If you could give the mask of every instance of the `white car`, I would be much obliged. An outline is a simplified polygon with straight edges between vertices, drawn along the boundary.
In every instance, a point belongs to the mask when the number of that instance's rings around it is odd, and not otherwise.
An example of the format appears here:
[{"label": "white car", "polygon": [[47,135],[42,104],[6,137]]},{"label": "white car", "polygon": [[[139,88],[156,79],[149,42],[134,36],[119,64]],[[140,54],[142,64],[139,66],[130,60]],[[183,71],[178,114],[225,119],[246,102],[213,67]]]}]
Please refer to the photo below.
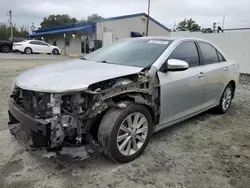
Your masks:
[{"label": "white car", "polygon": [[56,46],[51,45],[43,41],[35,40],[26,40],[21,42],[15,43],[13,45],[13,50],[28,54],[37,53],[51,53],[55,55],[59,55],[61,53],[61,49],[60,49]]}]

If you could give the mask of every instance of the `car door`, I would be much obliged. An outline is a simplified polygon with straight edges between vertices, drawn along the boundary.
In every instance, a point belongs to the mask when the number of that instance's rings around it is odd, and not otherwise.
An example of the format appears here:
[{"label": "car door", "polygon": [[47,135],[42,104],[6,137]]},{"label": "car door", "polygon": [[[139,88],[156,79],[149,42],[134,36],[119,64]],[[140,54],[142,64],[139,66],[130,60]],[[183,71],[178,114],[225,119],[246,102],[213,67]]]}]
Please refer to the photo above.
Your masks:
[{"label": "car door", "polygon": [[37,41],[30,41],[28,47],[30,47],[34,53],[41,52],[43,52],[41,50],[40,43]]},{"label": "car door", "polygon": [[48,53],[52,53],[52,50],[50,49],[50,45],[42,41],[37,41],[39,45],[40,52]]},{"label": "car door", "polygon": [[194,41],[186,41],[179,44],[173,51],[167,59],[177,59],[186,61],[189,65],[189,69],[182,71],[171,72],[169,71],[165,73],[159,71],[158,75],[160,83],[161,112],[160,119],[160,125],[167,124],[175,121],[190,115],[197,112],[202,109],[202,105],[204,89],[204,79],[203,68],[200,64],[200,59],[198,51],[197,46]]},{"label": "car door", "polygon": [[228,75],[227,75],[229,70],[228,63],[218,50],[215,47],[208,43],[202,42],[198,42],[198,46],[200,51],[204,68],[204,74],[205,86],[203,102],[204,108],[208,108],[208,107],[216,105],[219,101],[222,93],[228,81]]}]

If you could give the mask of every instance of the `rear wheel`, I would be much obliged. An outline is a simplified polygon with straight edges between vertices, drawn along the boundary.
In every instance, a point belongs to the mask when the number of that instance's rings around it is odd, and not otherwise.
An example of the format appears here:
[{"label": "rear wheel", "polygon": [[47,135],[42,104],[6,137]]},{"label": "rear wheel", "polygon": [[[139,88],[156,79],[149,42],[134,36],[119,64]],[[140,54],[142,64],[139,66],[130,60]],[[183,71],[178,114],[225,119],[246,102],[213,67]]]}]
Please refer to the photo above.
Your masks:
[{"label": "rear wheel", "polygon": [[150,113],[148,109],[141,105],[129,104],[126,108],[118,109],[110,109],[104,116],[101,122],[98,133],[98,140],[100,144],[103,148],[104,153],[110,158],[114,160],[122,163],[131,161],[138,157],[143,151],[146,147],[148,143],[152,133],[152,118]]},{"label": "rear wheel", "polygon": [[229,83],[226,87],[221,97],[219,106],[217,108],[218,112],[221,113],[226,113],[229,109],[230,108],[233,96],[233,92],[234,92],[232,85]]},{"label": "rear wheel", "polygon": [[28,47],[26,48],[25,48],[24,52],[27,54],[32,54],[32,49]]},{"label": "rear wheel", "polygon": [[2,52],[5,53],[9,53],[10,51],[10,47],[8,46],[3,46],[1,49]]},{"label": "rear wheel", "polygon": [[59,53],[58,49],[53,49],[52,54],[57,55],[59,55]]}]

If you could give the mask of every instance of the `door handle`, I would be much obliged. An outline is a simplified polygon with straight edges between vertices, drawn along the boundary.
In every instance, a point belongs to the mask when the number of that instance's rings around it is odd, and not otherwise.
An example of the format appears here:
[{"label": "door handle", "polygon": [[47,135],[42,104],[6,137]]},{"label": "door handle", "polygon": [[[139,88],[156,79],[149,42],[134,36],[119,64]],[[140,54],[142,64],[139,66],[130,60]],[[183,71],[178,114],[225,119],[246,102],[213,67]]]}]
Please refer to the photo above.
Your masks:
[{"label": "door handle", "polygon": [[229,68],[227,67],[225,67],[225,71],[228,72],[229,70]]},{"label": "door handle", "polygon": [[204,78],[204,74],[205,73],[201,72],[200,73],[198,76],[198,78]]}]

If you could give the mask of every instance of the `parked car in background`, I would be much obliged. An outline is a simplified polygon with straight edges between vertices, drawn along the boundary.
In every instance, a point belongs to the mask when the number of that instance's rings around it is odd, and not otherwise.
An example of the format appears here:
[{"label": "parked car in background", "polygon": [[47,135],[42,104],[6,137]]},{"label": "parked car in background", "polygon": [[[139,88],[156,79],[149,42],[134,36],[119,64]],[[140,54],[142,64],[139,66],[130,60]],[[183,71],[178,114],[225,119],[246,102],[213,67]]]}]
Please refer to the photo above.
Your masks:
[{"label": "parked car in background", "polygon": [[8,39],[14,43],[19,42],[21,42],[27,40],[26,38],[22,37],[11,37]]},{"label": "parked car in background", "polygon": [[[102,48],[81,59],[74,59],[67,62],[42,66],[26,71],[16,78],[12,86],[9,104],[9,127],[11,134],[20,139],[19,135],[24,135],[24,139],[30,139],[33,143],[32,148],[39,148],[44,147],[49,150],[54,149],[60,151],[66,146],[77,147],[89,143],[100,148],[107,156],[116,161],[123,162],[131,161],[140,155],[146,147],[152,134],[171,125],[176,124],[209,109],[214,108],[220,113],[225,113],[229,110],[235,91],[239,74],[238,65],[223,52],[210,42],[204,40],[189,38],[144,37],[132,39],[122,40]],[[23,49],[29,48],[30,40]]]},{"label": "parked car in background", "polygon": [[61,54],[61,49],[59,49],[59,47],[51,45],[43,41],[37,40],[24,40],[26,41],[18,42],[13,44],[13,49],[14,51],[18,51],[22,53],[30,54],[35,53],[45,53],[57,55]]},{"label": "parked car in background", "polygon": [[7,53],[11,51],[13,47],[13,42],[8,40],[0,40],[0,52],[5,53]]}]

